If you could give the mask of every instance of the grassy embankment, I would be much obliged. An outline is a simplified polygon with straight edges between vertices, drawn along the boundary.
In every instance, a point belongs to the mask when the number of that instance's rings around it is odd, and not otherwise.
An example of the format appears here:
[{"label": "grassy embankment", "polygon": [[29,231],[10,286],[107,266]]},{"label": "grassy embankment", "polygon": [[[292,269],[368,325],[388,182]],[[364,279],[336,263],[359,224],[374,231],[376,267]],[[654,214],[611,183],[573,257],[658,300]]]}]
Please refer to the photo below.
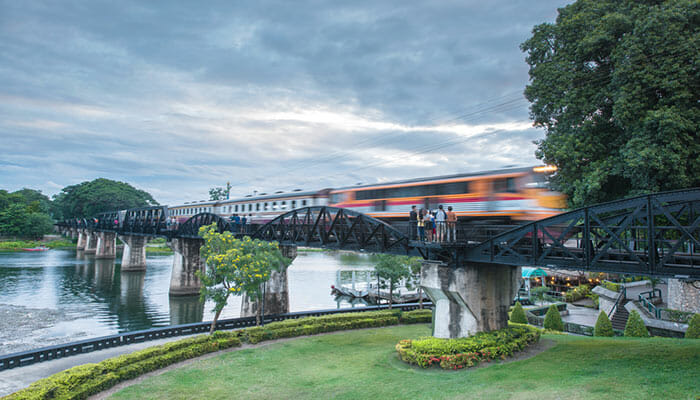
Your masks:
[{"label": "grassy embankment", "polygon": [[44,241],[26,240],[0,241],[0,251],[22,251],[23,248],[33,248],[41,246],[45,246],[53,249],[66,248],[75,248],[75,243],[69,240],[65,239],[60,239],[43,242]]},{"label": "grassy embankment", "polygon": [[399,399],[413,398],[420,399],[464,398],[493,399],[515,398],[520,399],[693,399],[700,395],[700,340],[653,338],[593,338],[562,335],[544,335],[543,339],[555,340],[556,346],[530,359],[484,368],[446,371],[435,368],[425,370],[410,366],[398,360],[394,347],[399,340],[430,335],[430,328],[426,324],[344,332],[331,335],[308,337],[228,353],[164,373],[117,392],[113,397],[119,399],[187,399],[192,397],[212,399],[227,398],[268,399],[336,398],[353,400],[364,398]]}]

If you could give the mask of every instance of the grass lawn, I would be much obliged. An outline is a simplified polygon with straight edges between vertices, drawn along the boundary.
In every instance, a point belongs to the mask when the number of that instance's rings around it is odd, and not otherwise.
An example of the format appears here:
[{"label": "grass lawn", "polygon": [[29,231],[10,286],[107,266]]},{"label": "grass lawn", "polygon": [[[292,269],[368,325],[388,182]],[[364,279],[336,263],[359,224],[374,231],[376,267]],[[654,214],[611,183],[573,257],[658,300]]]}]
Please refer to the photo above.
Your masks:
[{"label": "grass lawn", "polygon": [[124,389],[111,397],[119,399],[239,399],[381,399],[505,399],[694,399],[700,395],[700,340],[611,338],[593,338],[558,335],[546,335],[542,337],[558,342],[556,346],[530,359],[480,369],[445,371],[438,368],[423,370],[409,366],[398,360],[393,346],[401,339],[430,335],[429,325],[408,325],[301,338],[251,349],[236,351],[191,364],[145,380],[139,384]]}]

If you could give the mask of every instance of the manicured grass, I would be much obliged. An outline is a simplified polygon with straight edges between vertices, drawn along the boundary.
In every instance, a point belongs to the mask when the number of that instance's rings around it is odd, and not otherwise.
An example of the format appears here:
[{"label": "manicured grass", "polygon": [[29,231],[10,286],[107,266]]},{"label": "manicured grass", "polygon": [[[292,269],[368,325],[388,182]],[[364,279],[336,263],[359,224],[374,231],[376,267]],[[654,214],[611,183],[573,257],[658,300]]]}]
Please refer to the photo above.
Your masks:
[{"label": "manicured grass", "polygon": [[156,246],[146,246],[146,253],[149,254],[171,254],[174,252],[170,248],[164,245],[160,245]]},{"label": "manicured grass", "polygon": [[119,399],[187,399],[191,398],[222,399],[240,398],[251,399],[366,399],[452,399],[456,398],[501,399],[506,398],[527,399],[693,399],[700,395],[700,340],[616,338],[592,338],[563,335],[544,335],[543,339],[556,340],[556,347],[529,359],[485,368],[450,371],[435,369],[422,370],[399,361],[394,347],[400,339],[430,335],[429,325],[413,325],[345,332],[329,335],[306,337],[229,353],[205,360],[145,380],[141,383],[124,389],[112,397]]}]

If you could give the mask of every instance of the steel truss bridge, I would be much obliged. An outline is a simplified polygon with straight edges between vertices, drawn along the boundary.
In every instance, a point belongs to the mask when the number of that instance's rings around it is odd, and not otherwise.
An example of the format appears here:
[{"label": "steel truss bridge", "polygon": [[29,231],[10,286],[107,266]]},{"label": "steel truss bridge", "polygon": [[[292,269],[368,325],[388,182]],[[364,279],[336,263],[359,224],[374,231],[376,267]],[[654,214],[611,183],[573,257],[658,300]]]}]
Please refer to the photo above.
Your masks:
[{"label": "steel truss bridge", "polygon": [[198,238],[199,227],[215,223],[220,232],[230,231],[237,235],[289,245],[421,256],[426,259],[442,261],[454,266],[467,262],[476,262],[525,266],[532,266],[692,279],[700,279],[700,188],[695,188],[636,197],[587,207],[523,225],[506,226],[458,224],[458,241],[437,243],[411,240],[407,223],[399,226],[345,209],[319,206],[292,210],[263,225],[247,225],[245,232],[238,232],[241,228],[214,214],[208,213],[198,214],[176,227],[167,224],[167,207],[152,207],[100,214],[94,219],[69,220],[58,223],[58,227],[113,232],[124,235],[158,236],[169,238]]}]

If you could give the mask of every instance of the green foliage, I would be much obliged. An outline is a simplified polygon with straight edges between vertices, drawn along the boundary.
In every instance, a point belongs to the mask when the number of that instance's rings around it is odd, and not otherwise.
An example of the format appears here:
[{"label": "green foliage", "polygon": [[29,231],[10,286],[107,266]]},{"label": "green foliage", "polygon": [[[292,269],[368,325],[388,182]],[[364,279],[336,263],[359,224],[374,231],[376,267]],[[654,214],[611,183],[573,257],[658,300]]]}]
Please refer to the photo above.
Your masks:
[{"label": "green foliage", "polygon": [[636,310],[630,312],[624,331],[624,336],[629,337],[648,337],[650,336],[648,331],[644,324],[644,323],[639,314]]},{"label": "green foliage", "polygon": [[696,0],[657,0],[649,2],[630,0],[580,0],[560,9],[556,23],[545,23],[534,27],[532,37],[520,46],[526,52],[531,80],[524,93],[531,104],[531,117],[536,125],[546,129],[546,138],[538,142],[537,157],[558,167],[554,180],[555,187],[568,195],[572,207],[617,199],[625,196],[671,189],[700,186],[700,136],[700,115],[697,111],[697,100],[700,96],[700,70],[695,66],[698,49],[700,5]]},{"label": "green foliage", "polygon": [[607,289],[612,291],[619,292],[621,287],[622,286],[618,283],[616,283],[608,281],[603,281],[600,285]]},{"label": "green foliage", "polygon": [[432,337],[422,338],[415,340],[401,340],[396,346],[399,357],[405,362],[419,366],[423,368],[428,368],[435,364],[445,369],[460,369],[473,366],[482,361],[488,361],[498,358],[504,359],[515,352],[520,351],[529,345],[538,341],[540,337],[540,330],[527,325],[513,324],[507,328],[501,330],[489,332],[481,332],[471,337],[454,339],[441,339]]},{"label": "green foliage", "polygon": [[135,378],[148,372],[165,367],[174,363],[223,349],[240,346],[239,332],[218,332],[213,335],[202,335],[173,342],[105,360],[95,364],[86,364],[71,368],[38,381],[26,388],[7,397],[12,400],[39,399],[85,399],[90,396],[105,390],[123,381]]},{"label": "green foliage", "polygon": [[510,322],[514,323],[527,324],[528,322],[525,312],[520,303],[521,302],[516,302],[516,303],[512,310],[510,318]]},{"label": "green foliage", "polygon": [[564,327],[562,319],[559,311],[557,307],[553,303],[549,308],[545,316],[543,327],[546,329],[558,331],[563,331]]},{"label": "green foliage", "polygon": [[400,316],[400,321],[402,324],[425,323],[432,323],[432,310],[426,309],[419,309],[406,312],[402,312]]},{"label": "green foliage", "polygon": [[0,212],[0,234],[4,236],[20,237],[36,239],[40,239],[45,234],[51,232],[53,223],[49,215],[40,211],[32,211],[37,208],[20,203],[15,203],[8,206]]},{"label": "green foliage", "polygon": [[53,198],[57,219],[91,217],[102,212],[157,205],[158,204],[149,193],[135,188],[127,183],[115,181],[103,178],[99,178],[92,181],[64,187],[61,192]]},{"label": "green foliage", "polygon": [[594,336],[598,336],[611,337],[615,335],[613,329],[612,324],[605,312],[600,312],[596,322],[594,332]]},{"label": "green foliage", "polygon": [[206,262],[207,268],[205,273],[196,272],[202,283],[201,294],[202,301],[211,300],[215,303],[215,317],[212,323],[212,332],[219,315],[231,294],[241,294],[245,292],[252,298],[260,300],[262,293],[262,286],[270,277],[273,270],[279,270],[288,266],[292,262],[281,254],[277,242],[267,242],[256,239],[252,240],[247,236],[242,239],[238,239],[230,232],[218,233],[216,223],[200,228],[199,233],[204,239],[204,244],[200,250],[200,254]]},{"label": "green foliage", "polygon": [[228,199],[230,189],[226,189],[222,187],[215,187],[209,189],[209,196],[210,196],[209,200],[213,201],[218,200],[223,200]]},{"label": "green foliage", "polygon": [[545,286],[539,286],[530,289],[530,295],[535,301],[539,301],[541,305],[544,301],[546,296],[549,291],[549,288]]},{"label": "green foliage", "polygon": [[583,284],[572,289],[565,293],[564,295],[566,302],[573,302],[577,301],[586,297],[591,293],[591,289],[589,285]]},{"label": "green foliage", "polygon": [[392,304],[393,290],[400,281],[411,278],[414,274],[416,269],[419,269],[421,262],[419,258],[413,257],[384,254],[379,254],[377,258],[374,271],[378,276],[381,287],[387,288],[388,286],[390,295],[389,305],[390,309]]},{"label": "green foliage", "polygon": [[688,328],[685,334],[685,339],[700,339],[700,314],[694,314],[688,323]]},{"label": "green foliage", "polygon": [[696,314],[692,312],[685,312],[677,310],[670,309],[664,308],[662,311],[662,318],[666,318],[672,321],[682,323],[688,323],[691,318]]}]

